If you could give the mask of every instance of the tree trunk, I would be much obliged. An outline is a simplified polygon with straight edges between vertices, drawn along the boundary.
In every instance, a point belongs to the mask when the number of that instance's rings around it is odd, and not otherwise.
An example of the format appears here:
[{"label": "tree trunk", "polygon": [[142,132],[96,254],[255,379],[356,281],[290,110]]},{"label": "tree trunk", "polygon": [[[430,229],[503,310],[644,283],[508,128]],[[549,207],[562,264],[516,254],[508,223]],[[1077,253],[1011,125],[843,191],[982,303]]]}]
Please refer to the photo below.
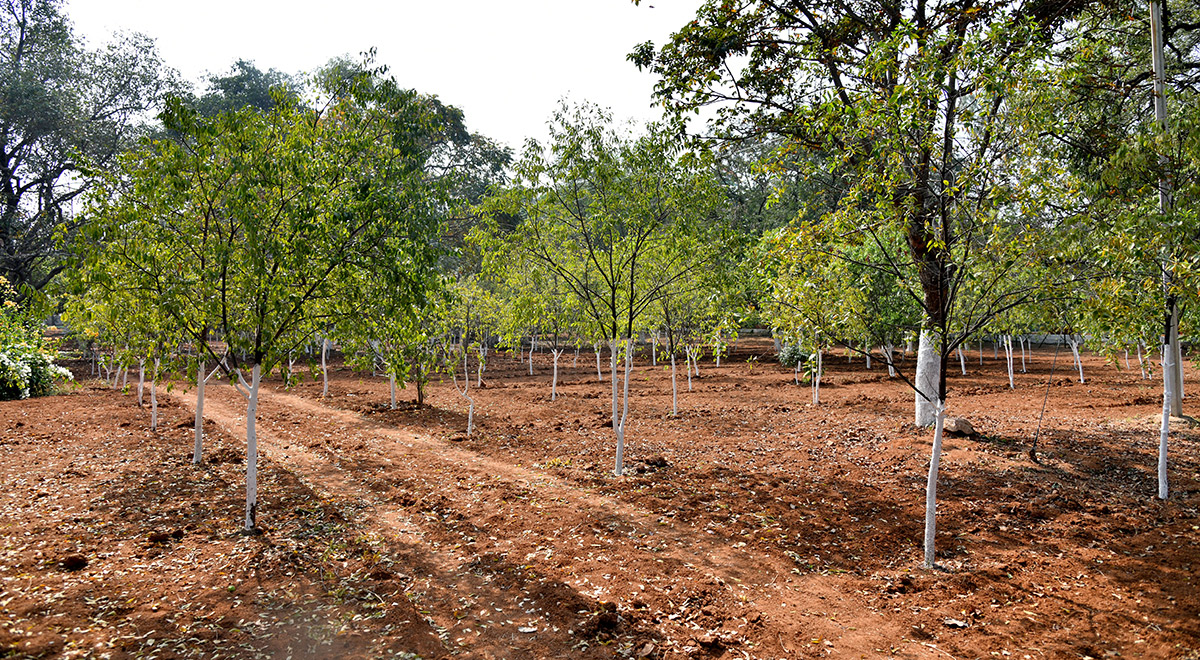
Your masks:
[{"label": "tree trunk", "polygon": [[321,352],[321,365],[323,380],[322,398],[328,396],[328,380],[327,359],[328,339],[323,337],[322,339]]},{"label": "tree trunk", "polygon": [[821,378],[823,370],[823,351],[819,346],[817,349],[817,359],[816,368],[812,377],[813,405],[819,405],[820,401],[819,393]]},{"label": "tree trunk", "polygon": [[915,394],[915,424],[920,427],[932,426],[936,420],[936,403],[939,399],[940,361],[935,334],[931,331],[923,329],[919,337],[915,383],[917,390]]},{"label": "tree trunk", "polygon": [[631,367],[633,339],[629,338],[626,345],[625,356],[625,371],[623,391],[623,402],[621,412],[618,416],[618,380],[617,339],[610,340],[611,358],[611,366],[610,375],[612,382],[612,412],[614,433],[617,441],[614,474],[618,476],[623,476],[624,435],[629,405],[629,387],[631,375]]},{"label": "tree trunk", "polygon": [[563,351],[558,349],[552,349],[553,363],[552,390],[552,401],[556,401],[556,394],[558,370],[558,361]]},{"label": "tree trunk", "polygon": [[206,380],[205,367],[205,360],[198,360],[197,375],[197,388],[195,413],[194,422],[194,441],[193,464],[200,464],[202,460],[203,434],[203,412]]},{"label": "tree trunk", "polygon": [[884,352],[887,364],[889,378],[895,378],[896,374],[894,362],[894,348],[892,344],[889,343],[884,346]]},{"label": "tree trunk", "polygon": [[672,416],[678,416],[677,403],[677,375],[675,354],[672,351],[671,356],[671,371],[672,393]]},{"label": "tree trunk", "polygon": [[601,368],[601,363],[600,346],[598,343],[594,343],[593,345],[596,358],[596,364],[598,376],[598,380],[603,383],[603,374]]},{"label": "tree trunk", "polygon": [[651,344],[652,350],[652,366],[657,366],[657,352],[658,334],[656,331],[652,336]]},{"label": "tree trunk", "polygon": [[1006,353],[1006,362],[1007,372],[1010,384],[1010,389],[1015,389],[1014,374],[1014,355],[1011,343],[1011,335],[1005,335],[1002,341],[1004,342]]},{"label": "tree trunk", "polygon": [[389,370],[390,407],[391,410],[397,410],[397,403],[396,380],[395,373],[391,370]]},{"label": "tree trunk", "polygon": [[1079,373],[1079,382],[1084,385],[1085,381],[1080,354],[1078,348],[1078,344],[1073,338],[1069,341]]},{"label": "tree trunk", "polygon": [[1157,471],[1158,481],[1158,497],[1163,500],[1168,499],[1168,487],[1167,464],[1169,429],[1171,406],[1174,399],[1173,388],[1174,384],[1173,371],[1171,367],[1174,352],[1169,344],[1163,346],[1163,368],[1164,390]]},{"label": "tree trunk", "polygon": [[958,356],[960,359],[960,363],[961,375],[966,376],[967,372],[965,364],[965,355],[960,344],[957,350]]},{"label": "tree trunk", "polygon": [[[468,423],[466,435],[469,439],[473,430],[473,421],[474,403],[473,399],[469,394],[469,377],[468,352],[464,349],[464,388],[458,393],[468,401],[469,406],[468,413]],[[456,379],[456,368],[452,368],[452,375],[456,391],[458,390]]]},{"label": "tree trunk", "polygon": [[1171,357],[1171,371],[1173,379],[1171,407],[1172,414],[1176,416],[1182,416],[1183,383],[1182,372],[1182,357],[1181,344],[1179,340],[1179,308],[1176,303],[1173,307],[1171,329],[1171,345],[1173,353]]},{"label": "tree trunk", "polygon": [[1026,358],[1025,337],[1023,336],[1018,338],[1018,341],[1021,348],[1021,353],[1022,373],[1027,373]]},{"label": "tree trunk", "polygon": [[139,360],[139,377],[137,389],[137,401],[139,407],[143,407],[143,396],[145,377],[145,359],[143,358]]},{"label": "tree trunk", "polygon": [[152,376],[150,397],[151,401],[151,430],[156,432],[158,424],[158,409],[156,391],[156,386],[160,363],[160,358],[156,357],[154,361],[154,368]]},{"label": "tree trunk", "polygon": [[[245,531],[250,532],[256,530],[257,501],[257,463],[258,453],[256,431],[256,419],[261,373],[261,365],[255,364],[252,369],[251,383],[248,388],[246,422],[247,453],[246,470],[246,488]],[[238,378],[245,385],[244,380],[239,372]]]},{"label": "tree trunk", "polygon": [[943,403],[939,400],[935,405],[935,425],[932,453],[927,480],[926,505],[924,539],[924,564],[926,568],[935,568],[936,507],[937,482],[942,446],[945,412]]}]

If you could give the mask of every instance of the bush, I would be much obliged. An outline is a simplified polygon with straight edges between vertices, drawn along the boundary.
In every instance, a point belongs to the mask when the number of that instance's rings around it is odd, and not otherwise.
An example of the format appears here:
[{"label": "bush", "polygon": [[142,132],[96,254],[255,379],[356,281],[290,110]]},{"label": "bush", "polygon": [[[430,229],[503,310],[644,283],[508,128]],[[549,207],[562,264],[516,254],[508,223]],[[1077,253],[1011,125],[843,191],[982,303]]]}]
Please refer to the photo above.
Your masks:
[{"label": "bush", "polygon": [[795,368],[799,362],[808,360],[809,355],[801,349],[800,345],[796,344],[788,344],[784,343],[778,356],[779,363],[786,367]]},{"label": "bush", "polygon": [[33,396],[41,396],[53,393],[57,381],[71,380],[71,373],[66,369],[53,363],[54,353],[46,344],[42,334],[42,324],[33,313],[23,309],[15,302],[15,292],[5,279],[0,276],[0,400],[24,399]]}]

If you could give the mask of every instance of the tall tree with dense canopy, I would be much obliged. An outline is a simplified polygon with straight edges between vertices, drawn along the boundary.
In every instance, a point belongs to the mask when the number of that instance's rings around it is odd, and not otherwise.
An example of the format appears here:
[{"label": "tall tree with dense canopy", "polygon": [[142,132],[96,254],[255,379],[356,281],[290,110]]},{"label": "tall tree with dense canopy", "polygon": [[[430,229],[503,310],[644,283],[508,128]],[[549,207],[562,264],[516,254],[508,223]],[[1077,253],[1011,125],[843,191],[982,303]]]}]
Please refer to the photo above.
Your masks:
[{"label": "tall tree with dense canopy", "polygon": [[90,50],[74,34],[59,0],[6,0],[0,4],[0,271],[20,292],[27,287],[40,291],[68,265],[58,234],[72,234],[80,225],[73,212],[73,202],[93,184],[86,172],[110,167],[118,154],[135,143],[146,130],[143,114],[159,105],[165,92],[176,88],[172,73],[161,63],[152,40],[140,34],[121,35],[105,47]]}]

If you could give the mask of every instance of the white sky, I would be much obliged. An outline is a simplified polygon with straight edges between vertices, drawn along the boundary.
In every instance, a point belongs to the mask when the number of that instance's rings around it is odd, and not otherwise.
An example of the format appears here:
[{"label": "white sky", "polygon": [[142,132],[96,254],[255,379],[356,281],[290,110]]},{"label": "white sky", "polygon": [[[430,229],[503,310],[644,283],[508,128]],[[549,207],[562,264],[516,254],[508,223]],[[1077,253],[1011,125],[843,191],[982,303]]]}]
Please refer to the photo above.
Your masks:
[{"label": "white sky", "polygon": [[423,0],[314,2],[310,0],[210,0],[203,2],[172,0],[68,0],[66,7],[78,34],[97,47],[116,30],[139,31],[156,39],[162,58],[191,81],[201,81],[206,72],[225,73],[238,57],[253,61],[262,70],[273,68],[289,73],[314,70],[336,55],[356,55],[375,46],[379,63],[386,64],[401,85],[439,96],[443,102],[462,108],[468,128],[508,144],[518,152],[526,137],[546,138],[545,124],[561,98],[593,102],[612,109],[617,120],[632,118],[643,121],[659,116],[650,106],[654,77],[638,71],[624,56],[637,44],[650,39],[658,46],[693,17],[702,0],[645,0],[637,7],[629,0]]}]

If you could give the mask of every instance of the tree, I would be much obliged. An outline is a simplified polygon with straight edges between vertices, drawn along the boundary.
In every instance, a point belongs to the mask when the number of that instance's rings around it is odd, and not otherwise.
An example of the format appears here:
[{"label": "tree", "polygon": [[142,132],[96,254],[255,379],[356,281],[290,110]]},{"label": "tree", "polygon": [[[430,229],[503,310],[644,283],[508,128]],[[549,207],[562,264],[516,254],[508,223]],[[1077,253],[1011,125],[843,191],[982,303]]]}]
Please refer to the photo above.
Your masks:
[{"label": "tree", "polygon": [[[325,102],[314,110],[277,94],[278,105],[267,113],[245,108],[205,119],[176,100],[162,116],[179,140],[157,140],[123,160],[120,174],[112,176],[94,200],[91,261],[125,273],[143,303],[157,305],[201,355],[235,383],[247,400],[247,480],[246,531],[255,530],[257,511],[255,422],[261,378],[317,329],[335,323],[339,300],[355,292],[360,276],[411,262],[432,263],[427,253],[437,224],[425,209],[430,191],[424,169],[429,154],[428,139],[440,126],[427,98],[400,88],[379,69],[335,79],[342,86],[323,89]],[[150,249],[126,249],[137,244]]]},{"label": "tree", "polygon": [[23,296],[28,289],[41,290],[66,267],[66,254],[57,241],[60,234],[72,235],[81,223],[73,214],[73,201],[93,185],[88,173],[111,166],[118,154],[135,143],[148,127],[141,120],[146,111],[157,106],[165,93],[176,88],[174,74],[163,65],[150,38],[137,34],[120,35],[109,45],[92,51],[76,38],[58,0],[5,0],[0,6],[0,271]]},{"label": "tree", "polygon": [[[801,232],[800,237],[837,239],[792,246],[795,250],[820,252],[828,257],[852,262],[861,245],[875,245],[883,258],[859,264],[894,276],[920,305],[923,313],[914,388],[917,425],[936,427],[928,484],[925,564],[933,566],[934,508],[949,355],[990,317],[1042,293],[1007,278],[1013,268],[1037,261],[1034,225],[1029,222],[1029,209],[1039,208],[1038,191],[1020,186],[1023,151],[1037,134],[1036,73],[1054,33],[1084,4],[1050,5],[1034,0],[981,4],[973,0],[851,3],[840,0],[734,2],[712,0],[661,49],[643,43],[629,57],[638,65],[660,74],[656,97],[678,117],[705,106],[717,106],[716,129],[724,137],[781,135],[786,150],[811,154],[838,184],[836,210],[819,216],[829,232]],[[987,294],[972,300],[961,294],[970,289]]]},{"label": "tree", "polygon": [[[592,105],[571,109],[564,107],[553,118],[549,146],[530,141],[516,169],[516,186],[490,204],[492,209],[520,217],[520,223],[510,239],[515,247],[556,275],[578,302],[587,324],[608,341],[611,352],[613,429],[617,440],[615,474],[622,475],[625,424],[628,416],[633,340],[648,321],[646,314],[665,289],[684,273],[703,267],[701,260],[664,270],[670,263],[649,258],[676,235],[690,232],[713,211],[719,196],[706,158],[685,151],[659,126],[650,126],[644,135],[633,137],[615,130],[608,114]],[[618,348],[624,351],[625,375],[623,395],[618,380]]]}]

